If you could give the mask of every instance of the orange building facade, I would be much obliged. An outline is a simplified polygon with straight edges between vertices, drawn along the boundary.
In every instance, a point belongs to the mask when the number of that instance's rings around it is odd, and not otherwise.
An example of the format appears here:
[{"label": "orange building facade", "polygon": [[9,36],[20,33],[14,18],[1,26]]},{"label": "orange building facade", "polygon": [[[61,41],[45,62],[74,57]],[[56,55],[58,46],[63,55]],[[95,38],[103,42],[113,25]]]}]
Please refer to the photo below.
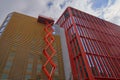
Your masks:
[{"label": "orange building facade", "polygon": [[[45,45],[45,43],[43,39],[45,35],[44,29],[45,25],[46,24],[40,23],[38,23],[36,18],[35,18],[21,14],[14,12],[10,14],[9,14],[3,23],[1,28],[0,31],[0,69],[0,79],[3,80],[26,80],[30,79],[39,80],[46,80],[46,77],[44,73],[41,68],[42,68],[43,63],[45,60],[45,58],[43,58],[42,52]],[[54,74],[53,79],[56,80],[64,80],[64,73],[62,57],[61,46],[60,42],[60,38],[58,35],[54,35],[55,39],[55,41],[53,45],[55,48],[57,52],[54,58],[53,58],[57,66],[57,68]]]},{"label": "orange building facade", "polygon": [[[56,68],[54,73],[52,77],[53,80],[120,80],[120,45],[119,47],[120,41],[120,26],[111,23],[93,16],[86,13],[70,7],[68,7],[61,16],[58,20],[54,26],[56,32],[55,32],[54,36],[55,40],[53,44],[52,45],[56,51],[56,53],[52,59],[55,64],[56,64]],[[38,19],[28,16],[14,12],[15,13],[8,14],[8,15],[0,28],[0,80],[48,80],[48,76],[47,78],[45,71],[42,70],[42,66],[46,63],[47,59],[43,53],[43,49],[44,50],[46,45],[44,37],[48,34],[44,30],[46,22],[45,19],[40,19],[43,18],[39,16]],[[44,67],[49,71],[50,73],[52,68],[51,63]],[[46,53],[47,51],[51,56],[52,52],[50,49],[46,49]],[[50,40],[52,39],[47,37],[49,41]],[[47,22],[50,23],[50,21]]]}]

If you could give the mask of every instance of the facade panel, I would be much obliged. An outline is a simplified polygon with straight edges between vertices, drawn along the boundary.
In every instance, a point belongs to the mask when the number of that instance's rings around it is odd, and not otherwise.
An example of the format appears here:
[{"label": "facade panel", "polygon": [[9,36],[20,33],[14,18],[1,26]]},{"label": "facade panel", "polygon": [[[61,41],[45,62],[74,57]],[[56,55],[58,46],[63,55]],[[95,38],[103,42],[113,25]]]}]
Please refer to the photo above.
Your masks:
[{"label": "facade panel", "polygon": [[76,80],[87,79],[91,80],[100,79],[98,80],[114,79],[112,80],[120,79],[120,63],[119,65],[120,57],[120,52],[119,48],[120,48],[119,44],[120,36],[120,26],[113,24],[98,18],[70,7],[68,7],[59,19],[56,24],[60,25],[60,27],[64,28],[66,36],[70,59],[72,69],[73,79]]},{"label": "facade panel", "polygon": [[[38,23],[36,18],[35,18],[21,14],[14,12],[11,17],[2,34],[0,37],[0,80],[21,80],[26,80],[31,79],[38,80],[40,79],[47,80],[43,78],[46,77],[42,71],[42,65],[45,58],[43,58],[43,49],[45,46],[44,38],[45,34],[44,30],[45,24],[41,23]],[[53,78],[56,78],[59,80],[64,80],[64,75],[63,65],[61,47],[60,42],[60,38],[57,34],[55,37],[56,41],[55,40],[54,46],[57,52],[55,59],[54,59],[58,67],[55,74],[54,74]],[[59,74],[60,76],[60,77],[58,76]],[[63,77],[61,77],[62,75]],[[55,80],[57,79],[53,79]]]}]

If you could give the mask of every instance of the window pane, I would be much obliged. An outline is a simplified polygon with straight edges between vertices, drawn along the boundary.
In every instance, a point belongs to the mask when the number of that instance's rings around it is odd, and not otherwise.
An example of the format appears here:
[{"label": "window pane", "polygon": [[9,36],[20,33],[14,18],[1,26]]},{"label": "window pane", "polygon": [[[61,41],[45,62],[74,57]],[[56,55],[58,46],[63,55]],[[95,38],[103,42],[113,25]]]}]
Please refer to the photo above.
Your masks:
[{"label": "window pane", "polygon": [[13,52],[9,54],[9,59],[8,57],[9,61],[11,60],[12,62],[15,56],[15,52],[14,54]]},{"label": "window pane", "polygon": [[3,33],[0,33],[0,37],[2,34]]},{"label": "window pane", "polygon": [[3,32],[5,28],[6,27],[2,27],[0,30],[0,32]]},{"label": "window pane", "polygon": [[15,55],[15,53],[11,52],[13,53],[9,53],[11,54],[9,55],[14,57]]},{"label": "window pane", "polygon": [[27,57],[29,57],[29,61],[28,59],[29,62],[33,62],[34,58],[35,57],[31,54]]},{"label": "window pane", "polygon": [[40,72],[41,70],[42,65],[40,64],[38,64],[37,67],[37,72]]},{"label": "window pane", "polygon": [[7,61],[5,68],[5,70],[10,70],[11,66],[12,66],[12,62],[11,61]]},{"label": "window pane", "polygon": [[8,21],[4,22],[2,26],[6,26],[8,23]]},{"label": "window pane", "polygon": [[7,79],[8,75],[9,74],[2,74],[2,79]]},{"label": "window pane", "polygon": [[6,20],[10,20],[11,16],[8,16]]},{"label": "window pane", "polygon": [[25,80],[27,80],[31,78],[31,76],[30,75],[26,75],[25,78]]},{"label": "window pane", "polygon": [[32,72],[32,64],[28,64],[27,71],[28,72]]}]

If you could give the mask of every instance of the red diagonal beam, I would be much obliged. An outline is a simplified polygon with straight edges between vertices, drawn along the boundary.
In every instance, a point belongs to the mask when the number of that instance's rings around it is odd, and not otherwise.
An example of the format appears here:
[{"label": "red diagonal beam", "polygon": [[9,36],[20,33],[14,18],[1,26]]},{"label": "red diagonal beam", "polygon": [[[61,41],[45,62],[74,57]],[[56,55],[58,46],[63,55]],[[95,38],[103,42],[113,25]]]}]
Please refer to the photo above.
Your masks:
[{"label": "red diagonal beam", "polygon": [[[45,73],[48,79],[48,80],[52,80],[52,76],[55,71],[56,67],[56,65],[53,61],[52,59],[56,53],[55,49],[53,48],[52,44],[54,41],[54,36],[52,35],[53,31],[52,26],[51,28],[52,23],[50,24],[47,23],[45,29],[44,27],[44,31],[48,34],[45,35],[44,40],[45,41],[47,45],[45,47],[43,51],[44,56],[48,59],[47,60],[43,66],[42,65],[42,69]],[[52,67],[51,71],[49,73],[46,67],[49,63]],[[50,53],[49,55],[47,51],[48,47],[50,49],[52,53],[51,52],[51,56]],[[50,41],[47,39],[50,38]]]}]

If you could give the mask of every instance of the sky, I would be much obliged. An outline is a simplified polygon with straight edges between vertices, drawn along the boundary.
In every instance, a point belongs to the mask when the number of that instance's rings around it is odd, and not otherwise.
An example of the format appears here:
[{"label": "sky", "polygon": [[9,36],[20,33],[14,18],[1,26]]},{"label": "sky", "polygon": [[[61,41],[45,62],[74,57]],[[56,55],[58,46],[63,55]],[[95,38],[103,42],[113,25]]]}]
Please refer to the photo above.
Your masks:
[{"label": "sky", "polygon": [[51,17],[56,21],[67,7],[70,6],[85,12],[95,16],[103,19],[118,25],[120,26],[120,0],[0,0],[0,25],[1,25],[7,15],[8,14],[12,12],[17,12],[22,13],[27,15],[32,16],[37,18],[39,16],[37,15],[42,15],[47,17]]}]

